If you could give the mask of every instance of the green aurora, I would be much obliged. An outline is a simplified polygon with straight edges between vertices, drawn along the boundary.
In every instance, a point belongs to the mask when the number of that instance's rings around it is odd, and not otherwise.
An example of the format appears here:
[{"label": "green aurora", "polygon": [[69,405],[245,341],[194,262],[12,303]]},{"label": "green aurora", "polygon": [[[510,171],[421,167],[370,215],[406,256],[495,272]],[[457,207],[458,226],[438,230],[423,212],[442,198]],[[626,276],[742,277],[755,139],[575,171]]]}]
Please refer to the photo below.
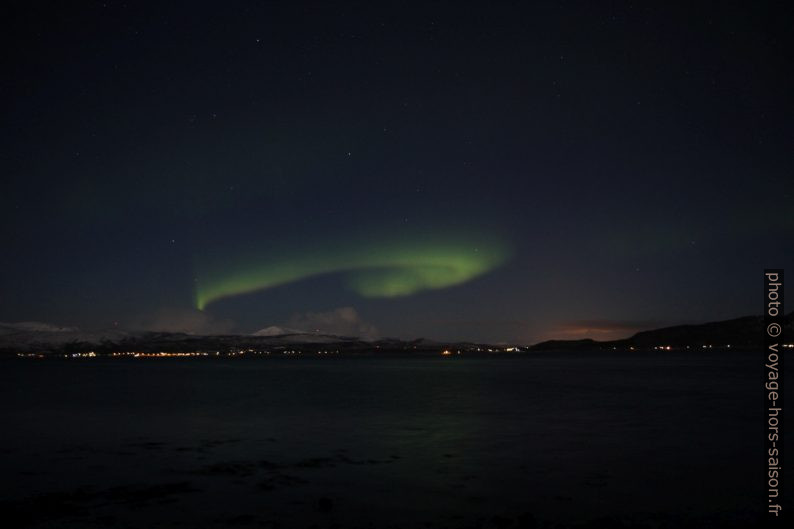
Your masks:
[{"label": "green aurora", "polygon": [[465,283],[494,269],[506,261],[510,254],[507,245],[492,237],[478,237],[470,235],[464,238],[438,237],[434,239],[420,238],[343,245],[319,244],[306,248],[288,251],[271,249],[258,255],[241,256],[221,266],[205,266],[197,271],[195,298],[196,307],[202,310],[215,301],[243,294],[252,293],[322,275],[341,274],[349,288],[364,297],[381,298],[404,296],[427,290],[441,289]]}]

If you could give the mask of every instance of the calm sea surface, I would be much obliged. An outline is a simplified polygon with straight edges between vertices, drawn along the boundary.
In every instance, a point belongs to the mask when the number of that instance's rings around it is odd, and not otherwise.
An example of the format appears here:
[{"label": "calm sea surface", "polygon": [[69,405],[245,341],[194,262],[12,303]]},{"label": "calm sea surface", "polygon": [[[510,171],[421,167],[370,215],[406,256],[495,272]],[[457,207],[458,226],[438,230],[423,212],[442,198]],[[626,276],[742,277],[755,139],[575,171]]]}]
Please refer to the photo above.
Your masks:
[{"label": "calm sea surface", "polygon": [[556,522],[572,524],[606,518],[656,527],[697,526],[703,519],[720,525],[751,520],[765,509],[761,354],[716,351],[693,354],[640,355],[593,353],[474,357],[291,357],[287,358],[7,360],[0,362],[0,449],[2,510],[21,527],[528,527]]}]

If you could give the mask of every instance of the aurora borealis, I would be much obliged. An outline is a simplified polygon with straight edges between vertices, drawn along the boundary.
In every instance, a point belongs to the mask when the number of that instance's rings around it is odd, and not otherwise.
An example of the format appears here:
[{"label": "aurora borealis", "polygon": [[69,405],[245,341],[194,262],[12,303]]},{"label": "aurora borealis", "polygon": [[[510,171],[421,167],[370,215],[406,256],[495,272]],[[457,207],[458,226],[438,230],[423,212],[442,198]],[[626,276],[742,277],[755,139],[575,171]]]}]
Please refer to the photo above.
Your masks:
[{"label": "aurora borealis", "polygon": [[[3,1],[0,36],[4,49],[0,100],[0,407],[3,411],[3,526],[9,528],[509,529],[631,527],[757,527],[755,515],[786,496],[762,478],[761,423],[783,428],[783,354],[793,352],[791,303],[768,325],[763,271],[794,268],[794,2],[663,2],[558,0],[477,2],[213,1],[104,0],[87,2]],[[776,373],[776,409],[762,418],[761,391]],[[762,370],[761,341],[776,348],[775,370]],[[785,273],[773,301],[784,302]]]},{"label": "aurora borealis", "polygon": [[28,321],[83,328],[247,334],[271,326],[324,328],[336,314],[355,314],[358,322],[339,327],[390,337],[522,343],[577,336],[581,322],[599,322],[598,336],[616,336],[644,328],[733,318],[758,312],[756,271],[794,265],[792,208],[779,205],[794,195],[791,124],[790,23],[772,5],[691,6],[582,3],[444,4],[405,5],[269,2],[158,4],[107,1],[79,4],[11,3],[2,20],[8,57],[4,65],[0,211],[0,322]]},{"label": "aurora borealis", "polygon": [[314,248],[312,252],[303,251],[293,255],[284,255],[274,251],[268,256],[245,260],[232,269],[200,276],[196,290],[196,307],[202,311],[209,303],[231,296],[263,290],[323,274],[343,274],[350,289],[365,297],[389,297],[406,296],[425,290],[451,287],[473,279],[491,270],[503,262],[508,254],[505,246],[488,239],[461,244],[451,243],[447,237],[434,242],[406,240],[389,244],[383,242],[356,247]]}]

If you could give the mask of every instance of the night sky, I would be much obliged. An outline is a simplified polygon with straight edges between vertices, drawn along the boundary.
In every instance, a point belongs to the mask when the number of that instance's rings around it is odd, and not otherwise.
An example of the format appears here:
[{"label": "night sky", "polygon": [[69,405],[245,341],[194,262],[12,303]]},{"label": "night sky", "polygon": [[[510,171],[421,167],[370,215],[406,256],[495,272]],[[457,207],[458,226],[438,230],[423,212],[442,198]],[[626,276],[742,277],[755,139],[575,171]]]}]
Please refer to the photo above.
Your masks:
[{"label": "night sky", "polygon": [[2,142],[0,149],[0,321],[37,321],[88,328],[162,329],[201,333],[253,331],[271,325],[378,336],[530,342],[551,337],[613,338],[660,325],[715,320],[761,313],[763,267],[794,268],[792,77],[791,7],[747,1],[742,8],[717,3],[679,9],[662,3],[425,3],[421,7],[244,2],[106,3],[15,2],[3,7]]}]

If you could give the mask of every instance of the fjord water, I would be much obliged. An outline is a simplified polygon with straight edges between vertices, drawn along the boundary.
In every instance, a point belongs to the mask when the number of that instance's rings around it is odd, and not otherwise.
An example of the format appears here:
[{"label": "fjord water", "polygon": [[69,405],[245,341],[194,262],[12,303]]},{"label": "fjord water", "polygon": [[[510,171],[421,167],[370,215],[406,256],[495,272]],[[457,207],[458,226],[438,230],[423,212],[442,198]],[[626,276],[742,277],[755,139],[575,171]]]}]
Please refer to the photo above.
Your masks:
[{"label": "fjord water", "polygon": [[606,517],[661,526],[747,521],[764,512],[762,357],[759,352],[699,351],[632,354],[605,352],[439,357],[378,355],[288,358],[7,360],[0,363],[0,404],[4,432],[0,441],[3,509],[18,525],[34,527],[523,527],[554,522],[573,524]]}]

